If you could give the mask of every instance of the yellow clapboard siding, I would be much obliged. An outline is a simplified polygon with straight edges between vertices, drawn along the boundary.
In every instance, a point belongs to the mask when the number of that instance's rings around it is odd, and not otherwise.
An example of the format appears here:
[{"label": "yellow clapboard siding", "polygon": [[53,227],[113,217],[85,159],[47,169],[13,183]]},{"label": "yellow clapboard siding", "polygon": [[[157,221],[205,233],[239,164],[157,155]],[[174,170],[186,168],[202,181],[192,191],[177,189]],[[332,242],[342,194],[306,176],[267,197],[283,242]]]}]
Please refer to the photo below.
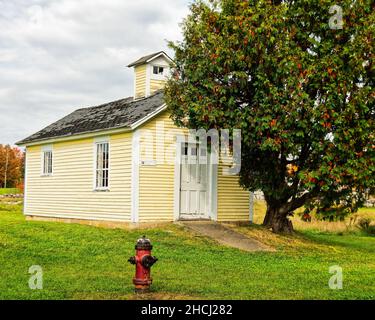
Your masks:
[{"label": "yellow clapboard siding", "polygon": [[53,177],[41,177],[41,146],[27,147],[27,159],[28,175],[27,179],[25,213],[29,215],[40,215],[52,217],[86,219],[98,219],[112,221],[129,221],[131,213],[131,159],[132,133],[114,135],[110,137],[110,192],[94,192],[94,138],[53,144]]},{"label": "yellow clapboard siding", "polygon": [[154,93],[159,90],[164,88],[166,84],[166,81],[164,80],[159,80],[151,79],[150,84],[151,95],[153,93]]},{"label": "yellow clapboard siding", "polygon": [[[159,220],[172,221],[174,218],[174,169],[175,148],[174,147],[176,134],[189,134],[187,129],[176,128],[169,116],[168,112],[165,112],[148,123],[141,129],[147,130],[152,134],[154,141],[147,141],[141,140],[141,159],[147,159],[147,150],[152,144],[157,145],[155,142],[157,136],[162,136],[155,133],[155,128],[163,123],[165,138],[166,149],[174,151],[168,153],[165,158],[172,161],[170,165],[140,166],[139,187],[139,213],[140,221],[148,221]],[[239,185],[238,180],[238,176],[224,176],[222,171],[223,167],[218,165],[217,215],[218,221],[249,221],[249,192],[242,189]],[[151,155],[152,159],[156,159],[156,146]],[[144,132],[142,136],[148,136]]]},{"label": "yellow clapboard siding", "polygon": [[135,67],[135,98],[141,98],[146,96],[146,91],[147,71],[147,65],[145,64],[143,65],[142,65]]},{"label": "yellow clapboard siding", "polygon": [[218,211],[218,221],[249,221],[250,207],[250,195],[249,191],[244,190],[239,184],[239,176],[227,176],[223,174],[223,170],[224,166],[222,164],[218,166],[218,201],[217,205]]},{"label": "yellow clapboard siding", "polygon": [[[151,221],[155,220],[174,221],[174,186],[175,182],[174,171],[174,163],[164,164],[152,166],[140,166],[139,175],[139,215],[140,221]],[[150,141],[143,138],[141,140],[140,156],[141,160],[147,159],[147,148],[155,144],[156,138],[160,138],[164,137],[165,143],[165,150],[171,151],[164,155],[166,159],[174,159],[175,153],[176,134],[186,134],[188,130],[177,128],[166,111],[159,115],[159,116],[145,124],[142,128],[142,137],[147,137],[145,130],[152,134],[154,141]],[[156,134],[156,127],[164,127],[164,133]],[[151,155],[153,159],[156,159],[156,146]]]},{"label": "yellow clapboard siding", "polygon": [[[118,221],[131,221],[131,186],[132,164],[132,132],[110,136],[110,192],[94,192],[94,138],[57,143],[53,144],[53,177],[41,177],[41,146],[27,147],[27,163],[28,175],[27,180],[25,213],[29,215],[37,215],[50,217]],[[155,118],[149,121],[141,128],[141,132],[147,136],[147,132],[154,138],[149,141],[141,139],[141,160],[157,159],[156,147],[148,157],[147,152],[152,145],[163,145],[160,141],[156,144],[156,138],[164,140],[166,153],[164,157],[168,163],[140,166],[139,171],[139,222],[158,221],[174,221],[175,155],[175,149],[176,135],[187,135],[188,129],[176,128],[166,111]],[[239,185],[237,176],[224,176],[221,164],[218,168],[217,211],[218,221],[249,221],[249,192],[243,190]],[[156,133],[156,127],[163,127],[163,132]]]}]

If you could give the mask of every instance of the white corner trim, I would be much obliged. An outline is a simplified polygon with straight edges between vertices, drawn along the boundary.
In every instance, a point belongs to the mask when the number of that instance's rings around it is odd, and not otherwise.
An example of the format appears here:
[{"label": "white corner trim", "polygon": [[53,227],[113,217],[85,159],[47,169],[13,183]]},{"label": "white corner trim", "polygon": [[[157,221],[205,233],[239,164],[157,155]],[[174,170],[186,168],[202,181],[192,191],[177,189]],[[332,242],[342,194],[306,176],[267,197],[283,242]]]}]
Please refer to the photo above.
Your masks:
[{"label": "white corner trim", "polygon": [[27,213],[27,195],[28,187],[27,189],[28,179],[28,152],[26,147],[25,154],[25,165],[24,182],[24,202],[23,213],[26,217]]},{"label": "white corner trim", "polygon": [[131,126],[131,130],[135,130],[136,129],[145,123],[153,118],[160,113],[167,109],[167,105],[165,104],[164,104],[161,106],[151,113],[150,113],[145,117],[141,119],[136,122]]},{"label": "white corner trim", "polygon": [[135,223],[139,222],[139,178],[140,156],[140,131],[136,130],[133,134],[132,139],[132,165],[131,188],[131,222]]},{"label": "white corner trim", "polygon": [[178,221],[180,218],[180,203],[181,191],[180,193],[181,187],[181,144],[186,142],[185,141],[185,137],[177,134],[176,138],[175,149],[176,147],[174,170],[174,221]]},{"label": "white corner trim", "polygon": [[133,98],[134,100],[138,99],[136,97],[136,91],[137,87],[136,89],[137,81],[137,74],[135,69],[134,67],[134,71],[133,84]]},{"label": "white corner trim", "polygon": [[219,168],[217,164],[214,164],[212,151],[210,154],[210,178],[211,182],[210,187],[210,213],[211,217],[210,218],[214,221],[218,221],[218,203],[217,205],[218,199],[218,172]]},{"label": "white corner trim", "polygon": [[250,223],[253,223],[254,221],[254,199],[255,201],[254,193],[252,192],[250,192],[249,207],[249,216],[250,214],[249,219]]},{"label": "white corner trim", "polygon": [[152,67],[149,63],[148,65],[146,65],[146,88],[145,96],[146,98],[150,96],[151,94],[151,77]]}]

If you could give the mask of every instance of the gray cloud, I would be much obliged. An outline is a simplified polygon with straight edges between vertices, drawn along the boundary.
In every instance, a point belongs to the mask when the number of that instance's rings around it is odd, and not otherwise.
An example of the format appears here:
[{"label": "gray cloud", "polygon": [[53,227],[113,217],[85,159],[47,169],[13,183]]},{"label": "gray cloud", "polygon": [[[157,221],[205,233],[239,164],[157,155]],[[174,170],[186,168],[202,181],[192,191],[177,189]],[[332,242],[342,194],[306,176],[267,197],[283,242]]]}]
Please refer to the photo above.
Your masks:
[{"label": "gray cloud", "polygon": [[0,0],[0,143],[13,143],[35,132],[79,107],[95,105],[132,95],[133,85],[133,73],[125,66],[141,56],[155,51],[164,50],[170,53],[164,40],[177,40],[181,38],[179,24],[188,12],[188,0],[38,0]]}]

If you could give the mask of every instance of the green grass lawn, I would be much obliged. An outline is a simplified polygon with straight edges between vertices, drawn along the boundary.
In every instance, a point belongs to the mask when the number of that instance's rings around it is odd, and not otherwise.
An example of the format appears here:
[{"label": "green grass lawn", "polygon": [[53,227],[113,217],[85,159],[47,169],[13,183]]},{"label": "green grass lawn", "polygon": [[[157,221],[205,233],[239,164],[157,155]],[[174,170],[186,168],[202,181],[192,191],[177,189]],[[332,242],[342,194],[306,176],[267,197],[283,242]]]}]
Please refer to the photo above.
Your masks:
[{"label": "green grass lawn", "polygon": [[20,193],[20,191],[18,189],[14,188],[0,188],[0,195],[7,195]]},{"label": "green grass lawn", "polygon": [[[261,240],[278,250],[274,252],[248,253],[218,245],[202,237],[195,236],[178,225],[169,225],[162,229],[138,230],[114,230],[71,224],[36,222],[26,222],[21,213],[21,205],[0,204],[0,299],[134,299],[132,281],[135,268],[126,261],[134,252],[135,240],[144,233],[154,242],[154,253],[160,260],[152,269],[154,280],[153,293],[144,297],[148,299],[375,299],[375,238],[358,233],[352,233],[340,235],[309,230],[304,230],[293,236],[278,236],[258,226],[248,227],[233,227],[238,230]],[[40,265],[44,271],[44,289],[36,291],[28,289],[28,268],[33,265]],[[344,290],[330,290],[327,283],[332,275],[327,271],[332,264],[342,266],[344,273]]]}]

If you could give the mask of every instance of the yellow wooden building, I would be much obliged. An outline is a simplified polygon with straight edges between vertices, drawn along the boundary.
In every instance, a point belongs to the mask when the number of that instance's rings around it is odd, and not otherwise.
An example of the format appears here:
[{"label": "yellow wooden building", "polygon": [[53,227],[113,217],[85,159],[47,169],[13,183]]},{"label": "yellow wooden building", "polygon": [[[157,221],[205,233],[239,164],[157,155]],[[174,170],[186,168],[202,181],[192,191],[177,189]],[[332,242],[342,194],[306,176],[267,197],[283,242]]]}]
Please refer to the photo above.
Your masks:
[{"label": "yellow wooden building", "polygon": [[176,127],[170,118],[164,102],[162,89],[170,72],[171,59],[163,51],[139,59],[128,66],[134,69],[134,97],[119,100],[95,107],[80,109],[31,136],[17,143],[26,148],[25,195],[24,213],[29,218],[58,219],[73,221],[102,221],[128,223],[151,222],[170,222],[185,219],[210,219],[216,221],[250,221],[250,193],[242,189],[238,183],[238,176],[225,174],[224,165],[220,163],[186,164],[180,159],[194,156],[198,159],[203,152],[198,144],[189,143],[186,137],[189,130]]}]

